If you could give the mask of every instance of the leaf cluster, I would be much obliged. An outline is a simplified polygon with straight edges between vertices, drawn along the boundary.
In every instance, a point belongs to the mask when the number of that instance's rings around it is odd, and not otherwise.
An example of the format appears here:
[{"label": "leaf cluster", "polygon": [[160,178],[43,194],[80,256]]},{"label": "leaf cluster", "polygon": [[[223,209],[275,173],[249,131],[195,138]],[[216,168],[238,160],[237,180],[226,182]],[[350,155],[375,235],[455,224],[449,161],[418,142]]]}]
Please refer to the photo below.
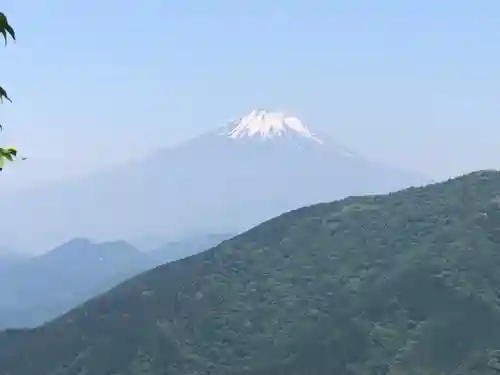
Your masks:
[{"label": "leaf cluster", "polygon": [[[5,14],[0,11],[0,32],[4,38],[5,46],[7,45],[8,37],[12,38],[13,42],[16,40],[16,36],[14,28],[10,24]],[[13,147],[9,147],[5,148],[0,148],[0,171],[2,171],[4,167],[5,161],[14,161],[17,155],[17,150]],[[12,101],[7,92],[1,85],[0,88],[0,101],[2,104],[4,99],[12,103]],[[3,126],[4,125],[0,124],[0,131],[3,131]]]}]

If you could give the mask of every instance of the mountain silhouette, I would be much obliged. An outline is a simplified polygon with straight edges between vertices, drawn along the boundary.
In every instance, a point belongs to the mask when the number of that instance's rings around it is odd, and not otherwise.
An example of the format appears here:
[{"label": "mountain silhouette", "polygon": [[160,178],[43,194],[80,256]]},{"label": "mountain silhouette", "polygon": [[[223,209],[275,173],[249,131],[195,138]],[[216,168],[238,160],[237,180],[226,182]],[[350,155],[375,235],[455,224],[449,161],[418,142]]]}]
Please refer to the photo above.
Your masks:
[{"label": "mountain silhouette", "polygon": [[9,213],[9,220],[0,227],[0,234],[6,242],[21,246],[52,246],[67,239],[80,236],[106,242],[119,237],[126,240],[146,234],[156,234],[167,238],[177,237],[187,233],[232,233],[239,232],[281,213],[306,205],[343,198],[347,196],[388,192],[428,181],[414,173],[386,166],[363,157],[338,144],[325,135],[315,134],[293,117],[259,111],[249,115],[236,122],[213,130],[175,147],[160,150],[146,158],[76,180],[5,196],[0,203],[0,211]]},{"label": "mountain silhouette", "polygon": [[173,243],[167,243],[151,252],[141,252],[124,241],[96,243],[84,238],[77,238],[69,241],[49,252],[31,259],[7,263],[4,267],[0,267],[0,328],[15,328],[34,327],[55,318],[89,299],[94,297],[133,276],[167,262],[183,258],[209,248],[230,237],[230,235],[199,235],[183,239]]}]

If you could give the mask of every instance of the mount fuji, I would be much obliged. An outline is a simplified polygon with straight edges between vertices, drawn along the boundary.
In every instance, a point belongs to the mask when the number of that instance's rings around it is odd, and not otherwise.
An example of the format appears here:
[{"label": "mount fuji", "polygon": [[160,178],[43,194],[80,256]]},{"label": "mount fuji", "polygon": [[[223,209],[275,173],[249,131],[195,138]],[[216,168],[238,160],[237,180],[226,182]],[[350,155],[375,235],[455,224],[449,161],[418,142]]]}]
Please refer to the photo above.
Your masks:
[{"label": "mount fuji", "polygon": [[147,158],[73,181],[5,196],[0,203],[0,212],[8,212],[10,221],[0,225],[0,237],[11,246],[53,246],[72,237],[88,237],[97,240],[127,239],[148,234],[174,236],[190,233],[222,233],[240,231],[286,211],[323,201],[330,201],[353,195],[384,193],[429,182],[420,175],[373,162],[337,144],[326,135],[313,133],[305,124],[295,117],[281,113],[258,109],[224,126],[199,136],[173,148],[159,150]]}]

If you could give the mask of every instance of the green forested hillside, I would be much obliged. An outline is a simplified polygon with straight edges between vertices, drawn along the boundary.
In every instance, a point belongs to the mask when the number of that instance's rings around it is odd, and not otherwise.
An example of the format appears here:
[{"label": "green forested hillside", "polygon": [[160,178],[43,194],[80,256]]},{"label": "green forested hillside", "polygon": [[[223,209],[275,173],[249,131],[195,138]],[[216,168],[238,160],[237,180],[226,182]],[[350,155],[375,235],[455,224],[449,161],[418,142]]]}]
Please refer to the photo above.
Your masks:
[{"label": "green forested hillside", "polygon": [[498,374],[500,370],[500,173],[484,171],[423,188],[414,188],[384,196],[349,198],[341,201],[304,208],[282,215],[208,251],[155,269],[131,280],[49,324],[33,330],[0,333],[0,373],[12,375],[182,375],[205,374],[223,375],[438,374]]}]

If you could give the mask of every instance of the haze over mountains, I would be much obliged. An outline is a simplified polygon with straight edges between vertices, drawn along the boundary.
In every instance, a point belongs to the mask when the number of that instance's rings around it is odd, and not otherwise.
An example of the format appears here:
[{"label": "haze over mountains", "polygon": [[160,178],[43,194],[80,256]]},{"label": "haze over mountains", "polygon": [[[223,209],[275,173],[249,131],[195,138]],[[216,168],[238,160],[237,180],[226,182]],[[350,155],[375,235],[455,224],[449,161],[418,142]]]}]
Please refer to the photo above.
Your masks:
[{"label": "haze over mountains", "polygon": [[135,275],[164,263],[183,258],[209,248],[230,237],[230,235],[194,236],[175,243],[167,243],[151,252],[142,252],[124,241],[117,241],[102,243],[95,243],[83,238],[74,239],[45,254],[29,259],[0,259],[0,328],[33,327],[55,318],[89,299],[102,293],[121,282]]},{"label": "haze over mountains", "polygon": [[425,178],[407,171],[403,171],[371,161],[337,144],[326,135],[315,134],[298,119],[276,112],[256,110],[233,123],[202,135],[175,147],[158,151],[147,158],[80,179],[9,195],[0,202],[0,212],[9,212],[9,221],[1,224],[0,233],[3,243],[24,248],[50,247],[74,237],[84,237],[99,240],[129,239],[145,235],[157,235],[172,238],[187,233],[236,233],[288,210],[319,202],[335,200],[346,196],[388,192],[393,190],[427,182]]},{"label": "haze over mountains", "polygon": [[37,329],[0,332],[0,372],[11,375],[110,375],[174,375],[197,374],[237,375],[345,375],[366,374],[395,375],[495,375],[500,367],[500,311],[499,307],[500,273],[500,171],[481,171],[442,183],[395,192],[388,195],[357,197],[302,208],[279,216],[200,254],[162,266],[129,280],[102,296]]},{"label": "haze over mountains", "polygon": [[26,259],[28,258],[28,255],[20,253],[19,251],[15,251],[8,249],[0,248],[0,270],[1,270],[6,267]]}]

